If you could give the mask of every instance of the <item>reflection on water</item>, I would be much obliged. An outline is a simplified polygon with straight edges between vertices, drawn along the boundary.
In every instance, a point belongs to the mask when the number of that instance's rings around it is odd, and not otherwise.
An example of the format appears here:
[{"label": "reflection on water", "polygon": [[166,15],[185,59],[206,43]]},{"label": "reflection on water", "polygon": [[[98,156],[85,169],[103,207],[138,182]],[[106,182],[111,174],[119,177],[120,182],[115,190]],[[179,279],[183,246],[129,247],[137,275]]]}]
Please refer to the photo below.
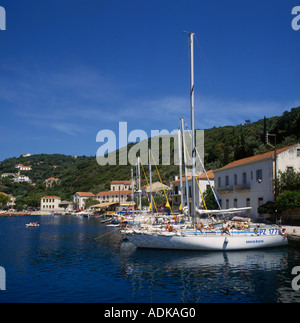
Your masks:
[{"label": "reflection on water", "polygon": [[[287,248],[238,252],[196,252],[136,249],[130,242],[123,241],[117,229],[101,224],[99,219],[90,219],[71,216],[40,216],[42,217],[0,218],[0,265],[6,269],[6,291],[0,291],[0,302],[91,302],[120,303],[133,302],[162,303],[171,302],[175,303],[184,302],[300,302],[300,292],[291,289],[292,267],[300,265],[300,250],[293,248]],[[25,224],[31,221],[39,221],[41,225],[37,228],[26,228]]]},{"label": "reflection on water", "polygon": [[[132,283],[132,294],[133,298],[144,297],[144,301],[154,301],[150,296],[159,293],[167,293],[174,301],[187,302],[271,302],[280,300],[284,301],[284,297],[278,287],[278,281],[283,273],[288,267],[288,248],[277,249],[227,252],[195,252],[144,250],[135,249],[129,242],[123,242],[121,246],[122,261],[124,274]],[[287,291],[291,294],[291,285]]]}]

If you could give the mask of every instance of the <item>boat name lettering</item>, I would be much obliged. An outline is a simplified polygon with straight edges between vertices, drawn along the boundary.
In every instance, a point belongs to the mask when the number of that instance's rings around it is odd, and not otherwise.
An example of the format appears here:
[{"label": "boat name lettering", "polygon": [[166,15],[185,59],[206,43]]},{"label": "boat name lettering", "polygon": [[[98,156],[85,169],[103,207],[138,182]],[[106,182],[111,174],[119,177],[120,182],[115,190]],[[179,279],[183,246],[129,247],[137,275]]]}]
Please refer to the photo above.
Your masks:
[{"label": "boat name lettering", "polygon": [[247,239],[246,244],[251,243],[262,243],[265,241],[263,240],[248,240]]},{"label": "boat name lettering", "polygon": [[271,235],[275,235],[280,233],[280,229],[278,228],[271,228],[270,230],[269,228],[267,232],[267,229],[259,229],[259,235],[267,235],[267,234]]}]

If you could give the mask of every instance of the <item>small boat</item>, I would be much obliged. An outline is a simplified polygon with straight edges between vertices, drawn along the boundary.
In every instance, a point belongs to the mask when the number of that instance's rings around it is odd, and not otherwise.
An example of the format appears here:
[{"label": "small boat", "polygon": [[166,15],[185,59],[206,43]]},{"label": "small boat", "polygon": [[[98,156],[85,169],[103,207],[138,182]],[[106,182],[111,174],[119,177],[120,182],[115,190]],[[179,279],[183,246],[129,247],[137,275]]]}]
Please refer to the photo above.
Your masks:
[{"label": "small boat", "polygon": [[28,224],[26,224],[26,227],[39,227],[39,223],[37,222],[31,222]]}]

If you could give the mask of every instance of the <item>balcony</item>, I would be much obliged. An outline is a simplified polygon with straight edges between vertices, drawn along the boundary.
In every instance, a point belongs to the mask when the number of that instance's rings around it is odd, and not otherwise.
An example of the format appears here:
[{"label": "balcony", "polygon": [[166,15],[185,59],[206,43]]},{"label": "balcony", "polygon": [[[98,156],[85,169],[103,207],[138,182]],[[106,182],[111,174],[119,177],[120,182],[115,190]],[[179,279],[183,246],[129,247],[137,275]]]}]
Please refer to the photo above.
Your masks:
[{"label": "balcony", "polygon": [[234,190],[237,192],[245,192],[250,190],[250,184],[240,184],[238,185],[234,185]]},{"label": "balcony", "polygon": [[217,187],[217,192],[221,194],[225,194],[233,192],[233,187],[229,185],[225,185],[227,186],[221,186]]}]

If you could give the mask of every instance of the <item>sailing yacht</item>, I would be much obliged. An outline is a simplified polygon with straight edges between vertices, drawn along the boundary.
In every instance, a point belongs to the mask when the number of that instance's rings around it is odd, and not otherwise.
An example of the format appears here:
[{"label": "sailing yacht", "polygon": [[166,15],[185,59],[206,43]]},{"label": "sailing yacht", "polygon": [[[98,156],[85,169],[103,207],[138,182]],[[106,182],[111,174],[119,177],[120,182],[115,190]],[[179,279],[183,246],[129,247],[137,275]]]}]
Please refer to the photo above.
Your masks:
[{"label": "sailing yacht", "polygon": [[[192,143],[192,199],[191,210],[192,220],[182,224],[172,225],[170,223],[153,225],[152,220],[146,224],[137,226],[121,231],[132,244],[139,248],[173,249],[186,250],[242,250],[283,246],[288,244],[287,237],[283,229],[278,227],[263,225],[251,225],[246,228],[242,228],[230,227],[226,221],[215,225],[212,221],[212,215],[221,216],[226,216],[247,211],[250,207],[221,210],[199,210],[196,206],[195,202],[196,186],[195,162],[197,150],[195,146],[194,105],[194,64],[193,43],[194,33],[189,33],[190,47],[191,80],[190,85],[190,92]],[[200,215],[210,215],[206,221],[206,225],[199,229],[196,221],[196,212]],[[201,160],[198,153],[198,158]],[[182,126],[182,133],[184,131]]]}]

